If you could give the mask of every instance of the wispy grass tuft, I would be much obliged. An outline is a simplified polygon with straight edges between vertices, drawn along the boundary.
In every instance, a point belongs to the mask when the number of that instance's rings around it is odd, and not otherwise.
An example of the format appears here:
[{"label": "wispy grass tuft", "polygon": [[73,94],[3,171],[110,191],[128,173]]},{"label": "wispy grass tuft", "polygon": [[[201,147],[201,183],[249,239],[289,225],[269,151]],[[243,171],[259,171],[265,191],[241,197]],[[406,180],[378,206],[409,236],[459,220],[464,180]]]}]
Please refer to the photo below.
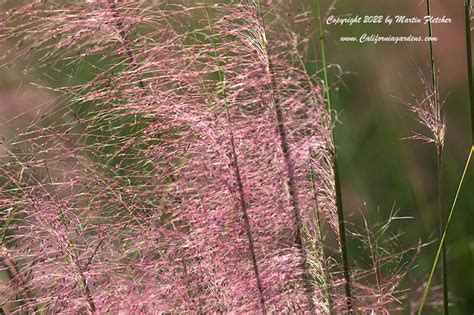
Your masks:
[{"label": "wispy grass tuft", "polygon": [[266,29],[263,10],[259,0],[253,0],[256,5],[258,15],[262,25],[263,47],[267,63],[267,68],[268,76],[270,81],[271,97],[275,112],[276,118],[276,128],[279,138],[279,144],[282,152],[287,175],[286,182],[290,203],[293,211],[295,223],[295,242],[301,254],[301,266],[303,271],[302,276],[307,296],[309,310],[312,314],[316,311],[313,299],[314,291],[310,281],[310,275],[307,264],[307,253],[303,243],[303,237],[302,233],[303,227],[301,211],[297,195],[298,195],[295,175],[294,162],[292,161],[287,131],[285,128],[285,119],[282,108],[277,84],[275,71],[269,44],[266,33]]},{"label": "wispy grass tuft", "polygon": [[[318,200],[318,189],[316,185],[316,173],[314,169],[312,161],[310,161],[309,174],[311,183],[311,187],[313,194],[314,210],[314,214],[315,224],[311,227],[312,229],[309,234],[313,236],[312,238],[314,245],[313,251],[317,253],[317,257],[320,264],[323,272],[322,281],[322,285],[324,289],[326,297],[328,313],[333,315],[334,309],[331,293],[331,277],[324,246],[324,237],[322,225],[322,219],[320,213],[320,208]],[[313,159],[314,154],[310,149],[309,156]]]},{"label": "wispy grass tuft", "polygon": [[238,156],[237,156],[233,123],[229,109],[225,79],[225,73],[223,72],[221,64],[218,58],[218,52],[207,1],[204,2],[204,3],[209,29],[211,33],[210,38],[211,39],[213,52],[218,73],[218,78],[222,92],[223,103],[227,125],[231,151],[230,153],[231,157],[235,180],[237,184],[240,207],[241,209],[246,233],[248,241],[248,246],[253,267],[257,286],[261,311],[264,315],[266,312],[264,291],[257,260],[256,252],[254,243],[255,243],[248,212],[248,202],[247,202],[244,190],[244,186],[240,169]]}]

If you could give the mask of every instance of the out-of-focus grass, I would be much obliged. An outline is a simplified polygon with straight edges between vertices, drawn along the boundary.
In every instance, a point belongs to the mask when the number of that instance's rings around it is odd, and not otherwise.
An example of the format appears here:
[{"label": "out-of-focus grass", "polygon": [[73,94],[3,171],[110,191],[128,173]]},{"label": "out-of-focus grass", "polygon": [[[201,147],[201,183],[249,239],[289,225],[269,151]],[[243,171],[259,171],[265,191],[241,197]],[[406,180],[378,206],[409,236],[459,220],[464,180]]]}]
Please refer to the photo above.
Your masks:
[{"label": "out-of-focus grass", "polygon": [[[341,86],[335,104],[342,122],[337,131],[345,205],[348,210],[365,209],[364,202],[368,209],[381,209],[388,212],[394,203],[401,215],[414,217],[410,224],[404,224],[401,241],[406,247],[420,239],[424,241],[433,240],[437,232],[436,207],[436,161],[433,157],[433,147],[402,139],[419,130],[406,110],[396,100],[400,97],[408,97],[411,92],[419,90],[416,73],[417,67],[422,67],[429,75],[429,47],[427,43],[374,44],[339,43],[339,36],[356,36],[367,33],[402,35],[407,34],[426,34],[426,25],[379,27],[367,25],[353,27],[332,26],[328,28],[329,45],[328,54],[329,63],[339,63],[344,70],[354,73],[344,76],[345,86]],[[432,4],[433,15],[451,17],[454,23],[447,25],[434,25],[434,34],[439,37],[439,42],[434,43],[434,53],[440,75],[441,96],[448,94],[445,110],[447,114],[447,135],[445,153],[446,207],[452,202],[470,144],[470,132],[467,75],[464,52],[465,46],[463,35],[464,28],[462,6],[452,1],[434,0]],[[474,234],[469,213],[474,207],[474,178],[471,165],[447,238],[449,281],[453,314],[473,313],[474,307],[474,272],[471,267],[473,263]],[[361,2],[338,1],[334,14],[376,15],[380,14],[416,16],[424,16],[424,3],[401,1],[387,3],[365,0]],[[418,266],[409,274],[412,279],[427,277],[436,251],[436,242],[422,251],[418,260]],[[347,220],[358,220],[357,215]]]}]

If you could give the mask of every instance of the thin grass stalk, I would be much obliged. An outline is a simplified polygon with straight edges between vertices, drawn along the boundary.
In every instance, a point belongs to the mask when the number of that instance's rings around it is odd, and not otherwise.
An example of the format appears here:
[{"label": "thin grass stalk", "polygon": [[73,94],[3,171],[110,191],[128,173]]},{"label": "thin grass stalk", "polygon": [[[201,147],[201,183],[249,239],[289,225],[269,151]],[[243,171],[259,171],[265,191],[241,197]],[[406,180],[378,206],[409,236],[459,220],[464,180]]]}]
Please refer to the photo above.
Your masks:
[{"label": "thin grass stalk", "polygon": [[[92,314],[94,314],[96,310],[96,307],[88,284],[83,271],[82,267],[80,263],[79,258],[75,250],[73,242],[67,238],[67,255],[70,262],[76,270],[77,274],[76,278],[76,282],[80,289],[87,303],[88,307],[88,311]],[[47,173],[48,179],[51,185],[51,188],[53,192],[53,197],[58,207],[60,214],[61,221],[67,232],[69,223],[68,222],[65,214],[60,204],[60,201],[58,197],[46,159],[45,157],[43,161]]]},{"label": "thin grass stalk", "polygon": [[[312,160],[313,155],[314,157],[314,153],[310,148],[309,153],[310,158],[309,165],[309,175],[312,187],[311,187],[313,195],[315,214],[314,212],[314,217],[316,220],[316,225],[314,228],[316,233],[316,237],[319,247],[320,245],[321,264],[324,274],[324,289],[328,305],[329,314],[334,314],[334,308],[331,293],[330,275],[330,271],[326,262],[327,257],[324,248],[324,236],[323,236],[321,219],[320,210],[318,199],[318,190],[316,184],[316,173],[313,167]],[[299,54],[297,54],[298,61],[303,69],[308,81],[312,88],[314,88],[314,85],[304,61],[301,58]],[[297,50],[295,45],[295,50]]]},{"label": "thin grass stalk", "polygon": [[[121,16],[118,10],[116,5],[115,0],[108,0],[109,8],[112,12],[112,16],[114,17],[115,21],[115,26],[117,29],[120,37],[122,41],[122,45],[124,52],[125,50],[126,57],[133,71],[135,71],[140,67],[135,56],[132,49],[132,45],[130,40],[124,28],[124,24],[121,20]],[[137,83],[140,88],[144,90],[143,94],[146,94],[148,89],[145,89],[145,84],[142,78],[140,78]],[[135,141],[137,143],[143,136],[143,134],[140,134]],[[123,152],[120,150],[115,154],[114,158]],[[170,178],[173,180],[175,178]]]},{"label": "thin grass stalk", "polygon": [[[9,213],[5,223],[3,227],[2,235],[0,239],[0,261],[4,260],[3,261],[7,269],[7,273],[10,280],[15,280],[19,281],[21,285],[21,289],[24,294],[24,298],[18,300],[19,304],[25,304],[25,300],[35,301],[35,297],[29,285],[27,280],[21,275],[21,271],[16,265],[14,261],[10,258],[8,253],[8,249],[5,244],[5,240],[7,231],[11,223],[14,219],[15,209],[12,209]],[[20,191],[26,195],[26,193],[21,184],[21,183],[14,178],[10,178],[11,181],[17,185]],[[34,304],[31,308],[35,314],[38,311],[36,306]],[[15,161],[24,167],[23,163],[19,160]],[[14,154],[7,150],[10,155],[15,158]]]},{"label": "thin grass stalk", "polygon": [[[2,236],[0,242],[2,258],[8,267],[11,279],[19,279],[22,286],[22,290],[25,294],[27,300],[35,300],[33,292],[30,290],[27,279],[21,276],[21,271],[16,266],[14,262],[9,258],[7,253],[8,249],[4,246],[4,242],[6,235],[6,231],[13,218],[14,209],[9,213],[9,217],[6,224],[3,228]],[[85,295],[86,301],[88,302],[89,308],[95,311],[95,306],[84,276],[81,269],[78,270],[81,270],[78,280],[76,277],[76,282],[83,292],[83,288],[86,288]],[[52,177],[45,157],[44,160],[44,164],[51,186],[52,184],[53,198],[58,206],[60,202],[53,184]],[[20,182],[13,178],[10,178],[26,196],[26,193]],[[59,207],[61,219],[67,230],[67,222],[65,221],[65,217],[61,207]],[[13,153],[7,151],[22,167],[26,167],[21,161],[17,159]],[[68,252],[68,257],[71,263],[73,261],[72,256]],[[32,306],[33,312],[37,312],[36,306]],[[68,247],[70,247],[71,243],[68,243]],[[24,304],[24,299],[20,302]]]},{"label": "thin grass stalk", "polygon": [[[132,51],[131,43],[125,31],[123,22],[120,19],[120,15],[118,11],[114,0],[108,0],[109,8],[112,10],[113,16],[116,20],[115,24],[117,28],[123,43],[123,47],[125,51],[128,60],[131,65],[133,70],[136,70],[138,67],[135,57]],[[145,86],[143,80],[140,79],[138,82],[139,87],[144,88]]]},{"label": "thin grass stalk", "polygon": [[425,288],[420,306],[418,311],[418,315],[421,315],[425,304],[435,271],[437,267],[438,261],[439,261],[447,233],[454,211],[461,189],[471,161],[472,156],[474,152],[474,145],[472,145],[471,149],[464,168],[455,196],[454,201],[453,201],[449,215],[445,225],[445,228],[443,232],[431,270],[427,284]]},{"label": "thin grass stalk", "polygon": [[[335,135],[333,130],[331,130],[331,135],[334,148],[333,149],[333,164],[335,180],[336,198],[336,203],[339,228],[339,236],[341,244],[341,248],[345,283],[345,293],[348,313],[351,314],[353,310],[351,290],[351,286],[350,271],[348,261],[348,254],[346,238],[346,234],[344,216],[342,196],[337,158],[336,141]],[[316,3],[319,27],[319,31],[322,57],[324,81],[324,87],[328,109],[329,118],[332,126],[332,110],[330,92],[329,88],[324,39],[324,34],[322,26],[322,20],[319,0],[317,0]]]},{"label": "thin grass stalk", "polygon": [[[444,181],[443,162],[443,145],[441,144],[437,146],[437,165],[438,187],[438,199],[439,221],[439,235],[441,236],[445,228],[445,224],[444,201],[443,185]],[[443,311],[445,315],[449,314],[448,284],[447,264],[446,259],[446,245],[444,242],[442,246],[441,260],[443,295]]]},{"label": "thin grass stalk", "polygon": [[[16,265],[10,258],[8,253],[8,249],[0,242],[0,265],[3,263],[5,266],[5,270],[10,281],[19,281],[21,288],[22,293],[23,291],[23,297],[17,300],[19,305],[23,306],[27,306],[29,305],[25,302],[29,300],[34,301],[34,295],[31,291],[27,279],[24,278],[19,269]],[[37,308],[33,305],[30,309],[34,313],[38,312]],[[0,309],[3,311],[4,306],[0,306]]]},{"label": "thin grass stalk", "polygon": [[[74,249],[73,244],[69,239],[67,241],[68,253],[67,255],[70,263],[72,263],[77,272],[76,282],[80,289],[88,305],[88,311],[92,314],[96,311],[96,307],[86,279],[84,275],[82,265],[81,267],[79,259]],[[28,300],[34,300],[34,296],[28,285],[27,280],[20,276],[20,272],[15,265],[13,261],[10,260],[6,254],[1,258],[3,258],[8,266],[10,273],[15,279],[19,277],[19,279],[22,284],[22,288]],[[66,217],[62,209],[52,178],[46,158],[43,161],[48,179],[52,188],[54,201],[59,207],[61,221],[67,231],[68,225]],[[6,253],[6,249],[4,246],[4,239],[6,235],[6,230],[8,226],[7,224],[4,229],[0,243],[2,254]],[[18,186],[22,192],[25,192],[20,183],[13,179],[12,179]],[[18,159],[17,161],[23,166],[23,165]],[[36,307],[34,306],[32,308],[36,311]],[[11,156],[15,156],[9,152]],[[12,215],[13,211],[9,214]],[[9,218],[8,223],[11,221]]]},{"label": "thin grass stalk", "polygon": [[[464,4],[465,18],[465,29],[466,51],[469,91],[470,105],[471,111],[472,143],[474,143],[474,123],[474,87],[473,83],[472,58],[471,33],[471,24],[470,20],[471,6],[472,0],[465,0]],[[418,313],[418,315],[421,315],[424,307],[431,284],[433,276],[443,249],[448,228],[460,193],[465,176],[469,167],[473,152],[474,152],[474,144],[472,146],[459,184],[456,193],[441,239],[437,252],[423,296]]]},{"label": "thin grass stalk", "polygon": [[[324,277],[324,289],[326,297],[329,314],[334,314],[334,307],[332,299],[331,290],[331,278],[330,271],[328,265],[326,261],[327,257],[324,247],[324,239],[322,225],[322,221],[318,199],[318,189],[316,183],[316,173],[313,167],[313,160],[314,152],[310,149],[308,153],[310,158],[309,163],[309,174],[311,185],[311,189],[313,194],[314,208],[315,212],[314,217],[316,220],[316,226],[312,227],[316,233],[315,238],[319,247],[320,245],[321,268],[323,269]],[[310,84],[311,88],[315,88],[311,77],[305,63],[299,54],[296,54],[300,65],[304,71],[308,82]],[[293,49],[297,50],[296,45]]]},{"label": "thin grass stalk", "polygon": [[231,156],[235,179],[237,183],[238,189],[240,206],[242,213],[245,228],[248,241],[248,245],[258,290],[260,307],[263,314],[266,313],[264,290],[259,271],[254,242],[248,210],[239,163],[236,149],[233,125],[229,110],[226,89],[224,73],[223,73],[221,65],[218,58],[217,45],[213,32],[207,0],[204,3],[210,32],[214,55],[218,72],[219,81],[221,85],[225,112],[228,126],[229,137],[231,146]]},{"label": "thin grass stalk", "polygon": [[466,55],[467,59],[469,92],[469,96],[471,116],[471,130],[472,128],[471,141],[474,145],[474,90],[473,67],[472,55],[471,34],[471,10],[472,0],[465,0],[465,25],[466,47]]},{"label": "thin grass stalk", "polygon": [[278,88],[268,41],[266,36],[264,16],[262,8],[259,0],[253,0],[257,7],[258,15],[262,26],[263,32],[264,47],[267,60],[267,70],[270,81],[270,85],[272,94],[272,98],[277,121],[276,130],[280,141],[279,145],[282,152],[287,173],[287,177],[286,181],[290,202],[293,212],[296,228],[295,243],[301,254],[301,263],[303,283],[307,294],[309,309],[310,313],[315,313],[315,307],[313,299],[314,293],[314,289],[311,283],[307,263],[307,255],[306,250],[303,244],[302,235],[302,220],[297,195],[293,162],[292,161],[287,136],[287,132],[285,128],[285,121],[278,92]]},{"label": "thin grass stalk", "polygon": [[[437,170],[438,192],[438,209],[439,231],[440,236],[443,234],[445,222],[445,218],[443,200],[443,152],[444,146],[442,142],[437,142]],[[443,314],[448,315],[449,313],[448,286],[448,278],[446,260],[446,245],[443,243],[441,255],[442,257],[441,269],[442,277],[443,299]],[[429,49],[432,83],[432,87],[435,104],[438,104],[438,95],[437,90],[438,86],[436,80],[436,67],[433,52],[433,45],[432,41],[429,41]],[[431,16],[431,0],[426,0],[427,15]],[[428,36],[432,38],[432,25],[430,21],[428,21]]]},{"label": "thin grass stalk", "polygon": [[378,238],[371,233],[369,223],[364,216],[364,221],[367,237],[368,245],[372,262],[377,288],[378,294],[379,294],[379,298],[383,297],[382,283],[381,281],[382,277],[380,267],[380,260],[378,255],[377,250],[379,246],[378,242]]},{"label": "thin grass stalk", "polygon": [[[324,248],[324,237],[323,237],[321,220],[319,204],[318,199],[318,193],[316,185],[316,177],[314,169],[310,162],[310,178],[312,186],[313,197],[315,214],[317,235],[316,236],[320,250],[321,264],[324,274],[324,288],[328,305],[329,314],[334,314],[333,303],[331,294],[330,277],[330,273],[326,261],[326,254]],[[310,158],[313,154],[310,149]]]},{"label": "thin grass stalk", "polygon": [[[436,88],[436,68],[434,58],[433,49],[433,45],[432,41],[429,41],[429,46],[430,62],[432,78],[432,83],[433,91],[436,92],[434,89]],[[426,4],[427,14],[429,16],[431,16],[431,4],[430,0],[426,0]],[[430,20],[428,22],[428,35],[431,39],[432,35],[432,24]]]}]

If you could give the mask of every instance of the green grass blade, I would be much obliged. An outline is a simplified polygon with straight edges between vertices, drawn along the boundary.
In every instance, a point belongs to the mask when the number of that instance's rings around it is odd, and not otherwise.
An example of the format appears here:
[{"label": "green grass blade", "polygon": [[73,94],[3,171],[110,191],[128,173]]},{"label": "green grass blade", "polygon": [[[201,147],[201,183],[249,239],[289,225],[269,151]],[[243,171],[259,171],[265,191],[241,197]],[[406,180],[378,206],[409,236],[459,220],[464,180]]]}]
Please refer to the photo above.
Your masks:
[{"label": "green grass blade", "polygon": [[[339,236],[341,244],[341,250],[342,254],[345,283],[345,290],[348,313],[351,314],[353,310],[352,303],[350,272],[348,261],[348,254],[346,238],[346,234],[344,216],[342,196],[337,158],[335,136],[333,130],[331,134],[334,147],[334,163],[333,165],[334,169],[336,196],[336,203],[339,228]],[[327,65],[324,41],[324,33],[322,25],[322,20],[319,0],[316,0],[316,6],[318,18],[322,61],[323,65],[324,87],[330,120],[332,117],[332,110],[330,92],[328,81]]]},{"label": "green grass blade", "polygon": [[471,37],[471,8],[472,0],[465,0],[465,24],[466,46],[466,52],[468,72],[469,96],[470,101],[471,121],[471,126],[472,130],[471,137],[473,145],[474,143],[474,93],[473,70],[472,52]]},{"label": "green grass blade", "polygon": [[[443,190],[443,154],[444,146],[442,141],[437,144],[437,167],[438,195],[438,211],[439,233],[440,237],[445,229],[445,214],[443,198],[444,191]],[[446,261],[446,248],[445,244],[442,244],[441,249],[441,269],[442,279],[443,301],[443,315],[449,315],[448,283],[448,277]],[[438,92],[438,86],[436,81],[437,75],[433,52],[433,42],[429,40],[429,49],[432,84],[432,92],[434,97],[434,101],[439,107]],[[426,0],[427,16],[431,16],[431,0]],[[428,35],[431,39],[433,35],[431,21],[428,21]],[[441,113],[439,109],[438,113]]]},{"label": "green grass blade", "polygon": [[[432,85],[433,91],[436,95],[435,87],[436,89],[436,69],[434,60],[433,49],[433,42],[429,41],[430,61],[431,70],[432,78]],[[426,0],[427,7],[426,5],[427,11],[427,15],[431,17],[431,4],[430,0]],[[431,21],[428,21],[428,36],[431,38],[433,34],[432,31],[432,25]]]},{"label": "green grass blade", "polygon": [[427,297],[436,268],[441,255],[442,248],[444,244],[450,222],[454,213],[454,211],[461,189],[464,182],[465,176],[469,167],[473,152],[474,152],[474,144],[471,148],[469,155],[467,159],[465,167],[460,180],[450,212],[443,232],[437,252],[436,256],[433,263],[428,281],[425,289],[423,295],[422,301],[420,307],[418,311],[418,315],[421,315],[424,306],[426,302]]}]

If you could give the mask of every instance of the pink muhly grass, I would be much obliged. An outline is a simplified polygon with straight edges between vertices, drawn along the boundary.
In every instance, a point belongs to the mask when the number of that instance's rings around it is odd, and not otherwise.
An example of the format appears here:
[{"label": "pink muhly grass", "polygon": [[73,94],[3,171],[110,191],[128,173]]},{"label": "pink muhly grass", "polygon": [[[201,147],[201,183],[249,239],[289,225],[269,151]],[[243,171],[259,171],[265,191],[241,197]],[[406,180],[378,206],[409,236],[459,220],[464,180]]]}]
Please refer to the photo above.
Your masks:
[{"label": "pink muhly grass", "polygon": [[[15,311],[111,313],[185,313],[242,312],[324,313],[343,312],[345,303],[342,292],[345,285],[339,264],[324,249],[326,232],[321,229],[326,222],[330,228],[328,232],[339,237],[333,157],[332,123],[324,102],[323,88],[305,71],[303,59],[309,42],[283,21],[262,19],[266,6],[251,1],[216,5],[183,3],[162,5],[143,1],[116,2],[109,0],[67,3],[53,1],[21,5],[14,11],[7,11],[1,23],[2,39],[11,49],[7,63],[29,59],[29,64],[39,64],[54,83],[41,82],[57,96],[57,104],[6,141],[4,163],[0,168],[0,210],[9,214],[0,245],[8,252],[7,264],[16,263],[18,269],[8,285],[20,288],[15,296],[23,303]],[[397,276],[379,280],[376,293],[367,282],[371,271],[355,270],[355,275],[361,286],[360,306],[369,308],[376,298],[377,310],[388,308],[395,298],[395,289],[381,280],[398,280]],[[70,71],[67,82],[54,82],[58,71]],[[275,6],[271,13],[283,17],[283,11]],[[77,75],[84,67],[88,72]]]},{"label": "pink muhly grass", "polygon": [[315,308],[313,298],[314,293],[312,285],[310,283],[310,276],[307,269],[307,253],[303,243],[302,228],[303,226],[300,207],[297,194],[298,194],[295,176],[294,162],[288,141],[288,136],[285,124],[285,118],[282,107],[281,97],[279,91],[280,86],[278,85],[276,75],[276,69],[274,65],[273,57],[270,50],[270,44],[267,39],[267,33],[264,18],[264,14],[259,0],[256,0],[256,10],[260,20],[261,33],[259,35],[261,41],[259,47],[266,58],[265,62],[265,66],[270,83],[271,93],[271,102],[275,111],[276,125],[276,129],[279,139],[279,145],[283,155],[286,175],[286,187],[288,191],[289,201],[293,211],[295,226],[295,242],[301,253],[301,267],[303,270],[303,281],[307,292],[310,312],[314,312]]},{"label": "pink muhly grass", "polygon": [[[266,313],[265,306],[265,300],[262,283],[260,278],[258,265],[255,252],[254,241],[251,229],[247,206],[242,178],[236,148],[233,126],[228,105],[226,88],[225,75],[222,71],[220,63],[218,59],[217,45],[212,33],[212,44],[214,51],[219,79],[222,85],[222,90],[225,113],[227,120],[230,146],[231,148],[231,164],[234,170],[235,175],[235,180],[237,184],[240,204],[249,245],[250,256],[251,256],[253,266],[260,300],[260,306],[262,313]],[[213,31],[208,8],[207,3],[205,3],[206,14],[208,19],[210,32],[214,32]]]}]

